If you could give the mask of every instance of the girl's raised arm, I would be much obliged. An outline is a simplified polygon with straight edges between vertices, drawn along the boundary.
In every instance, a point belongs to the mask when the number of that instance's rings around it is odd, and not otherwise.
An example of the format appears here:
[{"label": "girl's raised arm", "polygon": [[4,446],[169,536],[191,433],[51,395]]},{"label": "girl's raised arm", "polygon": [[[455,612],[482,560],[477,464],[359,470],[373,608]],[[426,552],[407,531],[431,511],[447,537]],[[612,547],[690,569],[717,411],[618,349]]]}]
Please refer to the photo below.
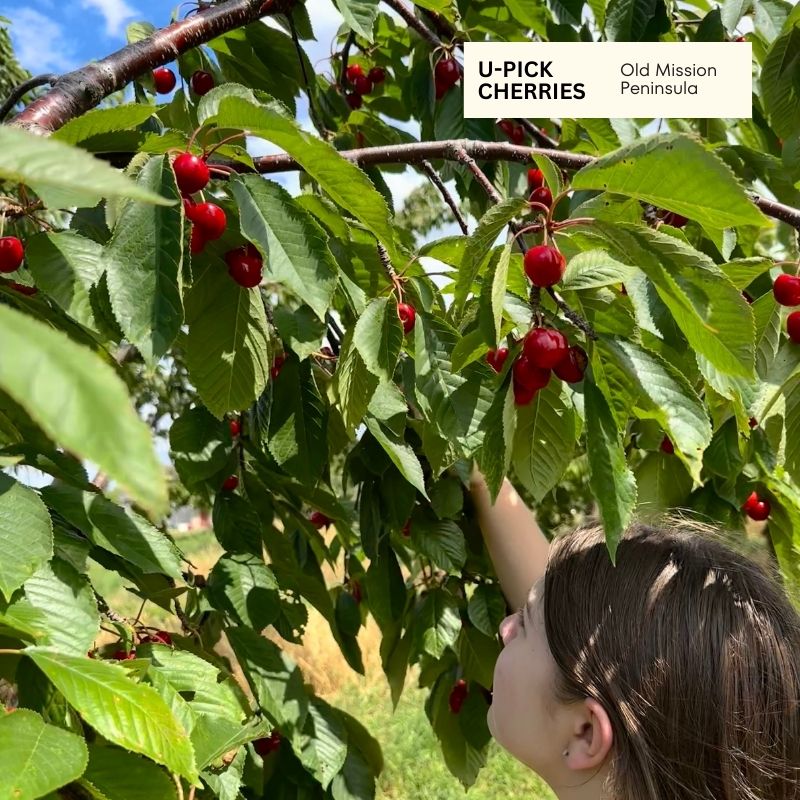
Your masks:
[{"label": "girl's raised arm", "polygon": [[479,523],[493,564],[510,607],[515,610],[521,607],[526,601],[531,587],[544,573],[548,557],[549,543],[539,527],[535,517],[506,478],[493,506],[482,474],[475,466],[470,477],[470,489],[476,509]]}]

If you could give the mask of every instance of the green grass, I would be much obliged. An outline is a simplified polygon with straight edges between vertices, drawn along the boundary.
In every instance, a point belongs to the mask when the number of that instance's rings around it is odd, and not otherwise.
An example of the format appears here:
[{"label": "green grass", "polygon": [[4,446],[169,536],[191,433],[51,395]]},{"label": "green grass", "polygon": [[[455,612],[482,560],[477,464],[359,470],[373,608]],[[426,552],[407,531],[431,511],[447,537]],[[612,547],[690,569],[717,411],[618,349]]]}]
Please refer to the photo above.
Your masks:
[{"label": "green grass", "polygon": [[[384,757],[384,770],[379,778],[376,796],[379,800],[415,798],[419,800],[463,800],[465,793],[463,786],[447,769],[439,746],[424,712],[425,690],[407,686],[393,715],[388,687],[385,683],[351,684],[326,699],[361,720],[381,745]],[[535,774],[492,742],[487,763],[467,796],[469,800],[524,800],[554,800],[554,796]]]}]

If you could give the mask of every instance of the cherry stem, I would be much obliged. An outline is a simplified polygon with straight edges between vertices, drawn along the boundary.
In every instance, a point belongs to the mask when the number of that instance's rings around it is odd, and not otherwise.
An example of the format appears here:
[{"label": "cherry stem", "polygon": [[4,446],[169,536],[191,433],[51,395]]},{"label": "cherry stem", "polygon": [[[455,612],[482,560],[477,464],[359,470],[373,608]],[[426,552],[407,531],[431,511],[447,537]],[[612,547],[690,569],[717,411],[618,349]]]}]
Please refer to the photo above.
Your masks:
[{"label": "cherry stem", "polygon": [[565,220],[552,222],[551,229],[554,231],[577,225],[586,224],[593,224],[597,221],[592,218],[573,218]]},{"label": "cherry stem", "polygon": [[241,131],[224,138],[213,146],[210,150],[206,151],[204,149],[204,159],[206,159],[215,152],[218,148],[227,143],[234,140],[245,137],[250,134],[248,131]]},{"label": "cherry stem", "polygon": [[186,151],[190,151],[193,144],[197,136],[202,129],[203,126],[200,126],[193,130],[186,147]]},{"label": "cherry stem", "polygon": [[236,174],[236,170],[226,165],[214,164],[207,164],[208,168],[210,172],[220,174],[229,177]]},{"label": "cherry stem", "polygon": [[349,52],[356,39],[356,35],[354,31],[351,30],[346,40],[341,54],[342,60],[340,79],[340,83],[343,92],[348,89],[352,88],[352,84],[347,76],[347,72],[349,57]]},{"label": "cherry stem", "polygon": [[184,800],[184,792],[182,782],[180,778],[177,774],[173,773],[172,777],[177,789],[178,800]]}]

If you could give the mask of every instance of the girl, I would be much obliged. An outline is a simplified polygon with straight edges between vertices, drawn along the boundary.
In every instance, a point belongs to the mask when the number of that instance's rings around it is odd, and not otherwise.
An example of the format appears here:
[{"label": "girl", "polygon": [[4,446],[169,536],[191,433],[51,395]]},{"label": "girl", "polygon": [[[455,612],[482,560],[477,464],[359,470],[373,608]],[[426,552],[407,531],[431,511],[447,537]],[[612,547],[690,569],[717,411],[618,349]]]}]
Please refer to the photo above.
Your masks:
[{"label": "girl", "polygon": [[508,751],[543,777],[560,800],[800,800],[800,618],[775,581],[756,565],[713,538],[680,525],[660,528],[634,524],[619,544],[615,567],[610,561],[601,526],[582,527],[550,544],[508,480],[493,507],[483,478],[476,470],[471,477],[471,490],[486,543],[507,601],[517,611],[499,626],[504,647],[495,667],[493,698],[487,721],[494,737]]}]

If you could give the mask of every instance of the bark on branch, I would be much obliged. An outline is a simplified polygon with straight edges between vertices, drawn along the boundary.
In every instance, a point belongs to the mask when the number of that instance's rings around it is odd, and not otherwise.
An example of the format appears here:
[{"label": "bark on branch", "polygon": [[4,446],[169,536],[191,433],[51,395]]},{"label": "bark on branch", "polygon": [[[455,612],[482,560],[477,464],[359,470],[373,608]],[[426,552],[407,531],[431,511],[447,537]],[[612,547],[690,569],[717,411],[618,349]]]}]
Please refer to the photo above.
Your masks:
[{"label": "bark on branch", "polygon": [[181,54],[222,34],[253,22],[264,16],[288,12],[295,0],[228,0],[204,9],[189,17],[157,31],[147,38],[129,45],[102,59],[60,77],[50,91],[29,106],[13,119],[13,124],[40,135],[47,135],[98,105],[104,98],[126,86],[130,81],[156,67],[173,60]]}]

